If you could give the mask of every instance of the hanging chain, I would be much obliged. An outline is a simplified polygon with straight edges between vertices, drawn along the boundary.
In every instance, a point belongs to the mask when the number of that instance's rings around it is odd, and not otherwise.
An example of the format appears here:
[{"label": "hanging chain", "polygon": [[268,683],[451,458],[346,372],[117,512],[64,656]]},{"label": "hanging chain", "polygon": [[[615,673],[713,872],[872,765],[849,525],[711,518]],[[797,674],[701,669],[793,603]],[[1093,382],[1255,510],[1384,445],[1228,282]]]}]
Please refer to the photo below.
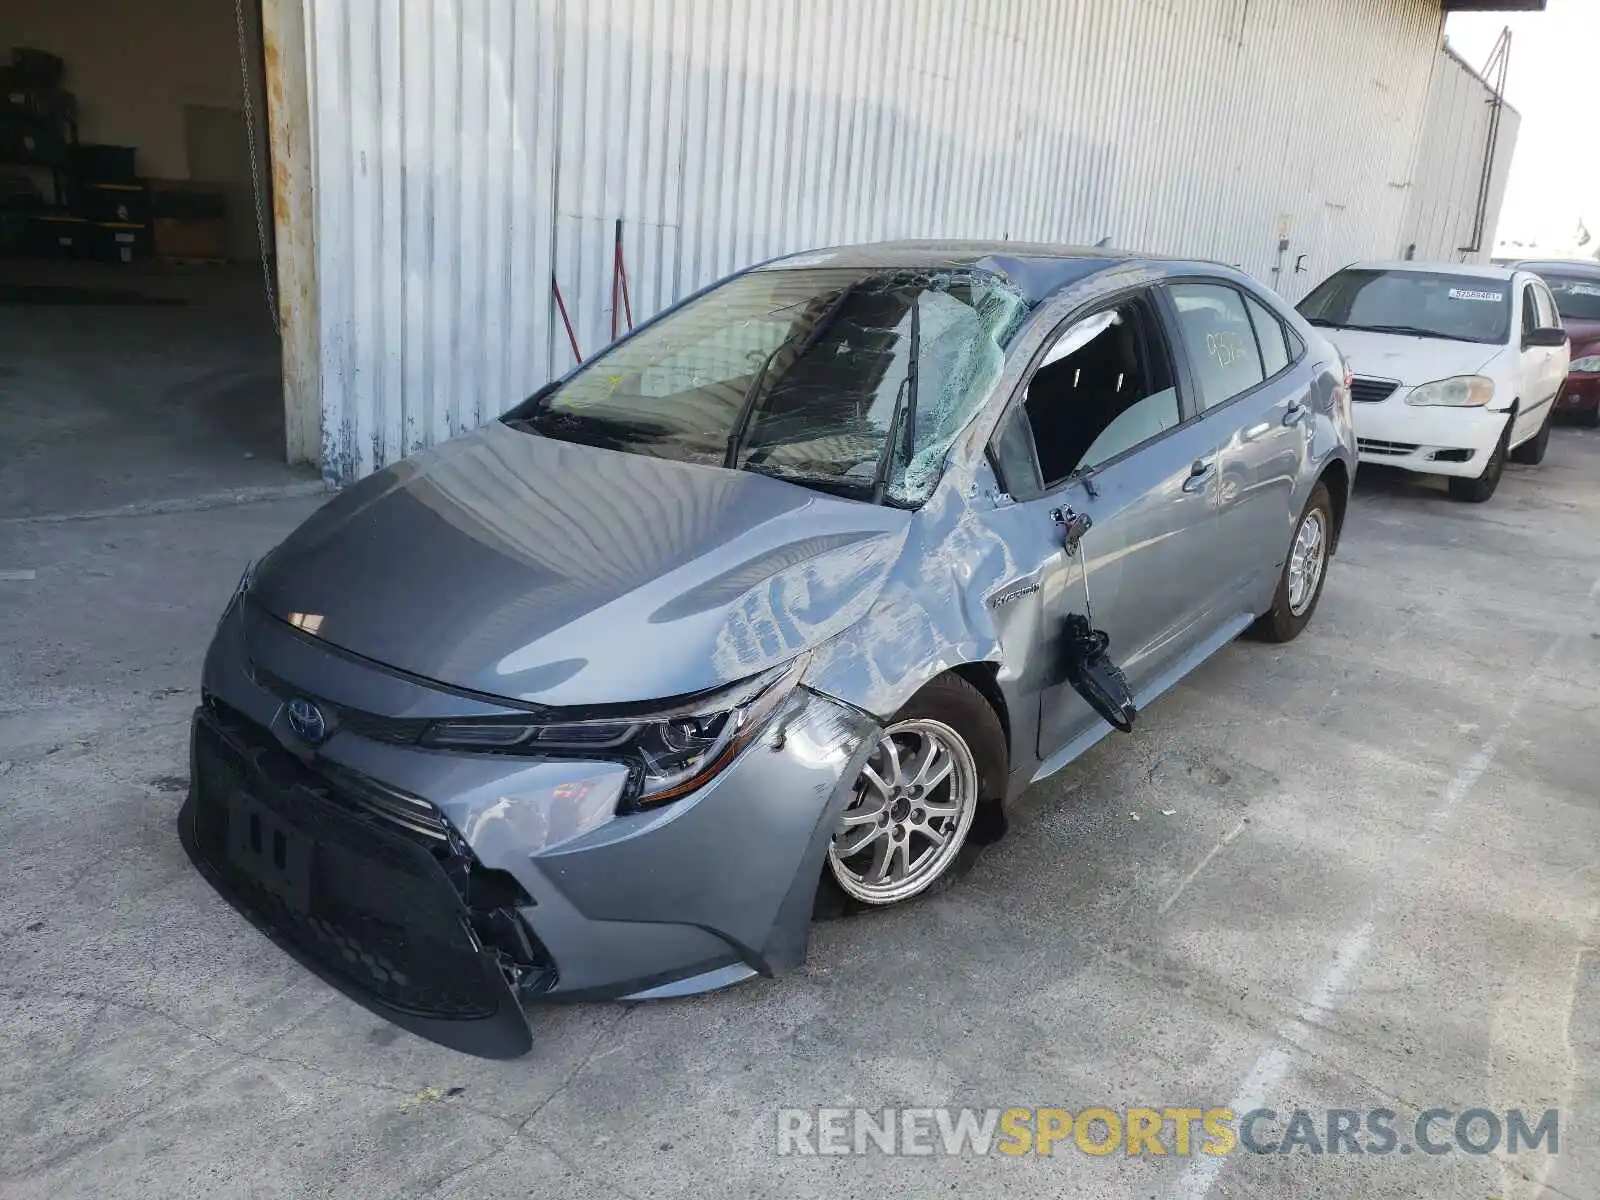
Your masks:
[{"label": "hanging chain", "polygon": [[269,253],[263,193],[258,156],[243,0],[235,0],[236,24],[243,97],[243,108],[249,153],[252,188],[259,250],[266,300],[274,331],[281,337],[280,317]]}]

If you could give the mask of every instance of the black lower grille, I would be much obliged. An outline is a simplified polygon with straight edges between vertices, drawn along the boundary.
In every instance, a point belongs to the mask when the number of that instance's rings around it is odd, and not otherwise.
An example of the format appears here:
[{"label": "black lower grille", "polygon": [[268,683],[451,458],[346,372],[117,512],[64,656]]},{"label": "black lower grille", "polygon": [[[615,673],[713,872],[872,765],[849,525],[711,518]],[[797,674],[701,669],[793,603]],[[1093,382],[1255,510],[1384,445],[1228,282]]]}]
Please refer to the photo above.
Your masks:
[{"label": "black lower grille", "polygon": [[1402,457],[1413,454],[1420,448],[1418,444],[1406,443],[1374,439],[1358,438],[1358,450],[1361,454],[1377,456]]},{"label": "black lower grille", "polygon": [[1351,397],[1354,402],[1363,403],[1374,403],[1383,401],[1395,392],[1400,384],[1396,381],[1355,376],[1351,382]]},{"label": "black lower grille", "polygon": [[397,1011],[435,1018],[468,1019],[492,1016],[502,995],[471,930],[472,918],[434,840],[367,816],[286,750],[233,729],[226,733],[205,714],[196,721],[194,747],[193,829],[197,848],[225,890],[317,965]]}]

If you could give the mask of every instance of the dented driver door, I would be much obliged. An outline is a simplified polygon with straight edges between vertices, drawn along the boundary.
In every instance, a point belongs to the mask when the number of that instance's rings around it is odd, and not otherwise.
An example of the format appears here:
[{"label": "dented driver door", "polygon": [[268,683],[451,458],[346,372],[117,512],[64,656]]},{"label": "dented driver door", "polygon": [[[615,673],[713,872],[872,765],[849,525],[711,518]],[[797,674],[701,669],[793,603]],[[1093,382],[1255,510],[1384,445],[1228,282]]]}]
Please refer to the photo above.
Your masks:
[{"label": "dented driver door", "polygon": [[[1108,635],[1107,654],[1121,669],[1137,701],[1142,702],[1166,674],[1196,648],[1209,631],[1222,568],[1217,550],[1215,447],[1204,422],[1192,422],[1172,430],[1086,477],[1073,480],[1053,495],[1040,517],[1054,523],[1054,512],[1090,520],[1072,556],[1071,587],[1063,589],[1044,617],[1051,637],[1061,638],[1073,613],[1081,612],[1090,626]],[[1103,718],[1081,697],[1064,670],[1041,694],[1040,757],[1046,760],[1095,731]],[[1057,654],[1067,653],[1057,641]]]}]

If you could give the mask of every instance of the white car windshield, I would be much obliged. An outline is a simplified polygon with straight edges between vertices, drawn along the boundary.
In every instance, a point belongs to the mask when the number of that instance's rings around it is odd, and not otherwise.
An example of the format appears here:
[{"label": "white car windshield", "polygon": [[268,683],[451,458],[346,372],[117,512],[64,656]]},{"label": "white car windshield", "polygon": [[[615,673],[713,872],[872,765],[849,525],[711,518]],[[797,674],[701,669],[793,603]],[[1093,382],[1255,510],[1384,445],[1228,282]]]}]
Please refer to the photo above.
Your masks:
[{"label": "white car windshield", "polygon": [[1445,272],[1348,268],[1329,277],[1297,306],[1312,325],[1503,345],[1508,338],[1511,310],[1511,286],[1509,281]]},{"label": "white car windshield", "polygon": [[992,272],[962,268],[935,270],[822,267],[759,270],[741,275],[652,323],[593,359],[557,389],[513,410],[507,423],[544,436],[638,454],[757,471],[836,493],[911,505],[923,502],[939,479],[948,447],[998,381],[1008,345],[1030,309],[1020,289]]}]

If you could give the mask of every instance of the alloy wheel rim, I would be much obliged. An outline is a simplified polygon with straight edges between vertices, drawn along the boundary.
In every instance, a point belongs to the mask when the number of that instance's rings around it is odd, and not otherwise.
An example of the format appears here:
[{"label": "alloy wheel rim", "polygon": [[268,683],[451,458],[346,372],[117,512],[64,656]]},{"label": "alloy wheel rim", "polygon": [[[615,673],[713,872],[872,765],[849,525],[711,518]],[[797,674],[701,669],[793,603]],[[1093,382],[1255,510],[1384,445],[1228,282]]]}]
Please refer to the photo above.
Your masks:
[{"label": "alloy wheel rim", "polygon": [[1323,572],[1326,560],[1326,533],[1324,517],[1321,509],[1313,508],[1306,515],[1297,531],[1290,558],[1288,570],[1288,597],[1291,614],[1297,617],[1304,614],[1314,597]]},{"label": "alloy wheel rim", "polygon": [[848,895],[866,904],[888,904],[907,899],[926,889],[943,874],[961,850],[977,804],[977,770],[970,749],[952,727],[931,719],[913,719],[895,723],[885,730],[858,778],[854,797],[843,813],[829,846],[829,864],[836,881]]}]

